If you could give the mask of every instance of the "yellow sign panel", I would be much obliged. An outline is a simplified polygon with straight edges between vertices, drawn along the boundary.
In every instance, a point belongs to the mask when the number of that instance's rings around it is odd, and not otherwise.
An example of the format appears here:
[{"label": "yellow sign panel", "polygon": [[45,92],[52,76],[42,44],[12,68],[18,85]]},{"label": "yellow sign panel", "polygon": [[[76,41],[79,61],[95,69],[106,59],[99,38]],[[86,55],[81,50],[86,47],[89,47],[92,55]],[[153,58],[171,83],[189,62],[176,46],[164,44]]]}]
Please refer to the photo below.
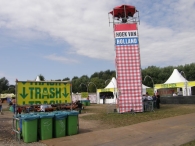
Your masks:
[{"label": "yellow sign panel", "polygon": [[179,88],[186,86],[184,84],[186,83],[183,82],[181,82],[179,83],[164,84],[155,84],[155,88],[157,89],[166,88],[177,88],[181,87]]},{"label": "yellow sign panel", "polygon": [[106,88],[104,89],[97,89],[97,92],[116,92],[118,90],[114,88]]},{"label": "yellow sign panel", "polygon": [[70,92],[71,90],[71,86],[70,82],[22,82],[18,81],[17,84],[17,104],[20,105],[26,105],[31,104],[29,105],[38,104],[53,104],[70,103],[71,101],[71,96]]}]

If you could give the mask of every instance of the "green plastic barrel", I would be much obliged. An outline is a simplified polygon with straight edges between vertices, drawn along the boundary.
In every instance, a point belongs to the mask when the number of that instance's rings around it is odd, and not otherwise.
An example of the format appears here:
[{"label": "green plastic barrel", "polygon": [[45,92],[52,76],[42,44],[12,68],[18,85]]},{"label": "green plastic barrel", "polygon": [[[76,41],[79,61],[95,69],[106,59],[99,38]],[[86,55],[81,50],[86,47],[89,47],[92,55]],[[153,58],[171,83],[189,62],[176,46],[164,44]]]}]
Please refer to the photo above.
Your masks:
[{"label": "green plastic barrel", "polygon": [[86,100],[86,105],[89,106],[90,106],[90,100]]},{"label": "green plastic barrel", "polygon": [[54,138],[63,137],[66,135],[66,123],[67,113],[65,112],[58,112],[60,113],[55,113],[54,118],[54,128],[53,128],[54,130],[53,135],[54,133]]},{"label": "green plastic barrel", "polygon": [[29,116],[26,116],[22,118],[22,132],[23,140],[25,143],[36,142],[37,142],[37,132],[38,120],[39,116],[33,115]]},{"label": "green plastic barrel", "polygon": [[86,100],[82,100],[81,103],[84,105],[82,106],[87,106],[87,104]]},{"label": "green plastic barrel", "polygon": [[41,140],[44,140],[53,138],[53,120],[54,114],[40,114],[39,117],[40,117],[39,122],[39,136]]},{"label": "green plastic barrel", "polygon": [[78,134],[79,129],[78,116],[79,112],[77,111],[72,111],[68,112],[67,122],[66,127],[67,125],[67,135],[70,135],[68,136]]},{"label": "green plastic barrel", "polygon": [[25,134],[24,127],[24,123],[23,119],[29,116],[32,116],[28,114],[21,114],[20,117],[20,123],[21,133],[21,137],[23,137],[24,132]]}]

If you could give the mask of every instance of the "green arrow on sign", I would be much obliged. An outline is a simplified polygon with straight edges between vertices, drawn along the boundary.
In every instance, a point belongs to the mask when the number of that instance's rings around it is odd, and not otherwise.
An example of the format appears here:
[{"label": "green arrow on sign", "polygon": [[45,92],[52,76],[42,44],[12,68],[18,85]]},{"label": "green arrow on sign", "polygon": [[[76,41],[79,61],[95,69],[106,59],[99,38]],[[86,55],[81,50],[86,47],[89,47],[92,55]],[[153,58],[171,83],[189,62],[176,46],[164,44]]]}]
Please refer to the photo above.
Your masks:
[{"label": "green arrow on sign", "polygon": [[28,94],[25,94],[25,87],[23,87],[23,93],[19,95],[23,96],[22,97],[24,100],[26,98]]},{"label": "green arrow on sign", "polygon": [[70,94],[66,92],[66,88],[64,88],[64,93],[62,93],[65,98]]}]

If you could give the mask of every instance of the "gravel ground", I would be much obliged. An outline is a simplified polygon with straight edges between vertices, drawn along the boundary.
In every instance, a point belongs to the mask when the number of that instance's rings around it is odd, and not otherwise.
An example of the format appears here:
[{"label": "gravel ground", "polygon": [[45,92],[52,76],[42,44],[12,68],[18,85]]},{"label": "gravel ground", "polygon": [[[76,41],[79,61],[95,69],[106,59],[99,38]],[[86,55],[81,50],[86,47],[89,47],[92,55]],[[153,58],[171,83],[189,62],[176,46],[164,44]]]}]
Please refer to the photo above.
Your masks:
[{"label": "gravel ground", "polygon": [[[4,111],[3,110],[3,115],[0,114],[0,146],[47,146],[47,145],[40,142],[26,143],[25,144],[22,139],[19,144],[19,141],[15,139],[15,134],[12,129],[13,121],[13,113],[7,110],[8,109],[8,105],[3,105]],[[98,121],[92,121],[94,120],[87,121],[81,118],[79,118],[79,130],[79,134],[89,132],[95,131],[103,129],[106,129],[110,127],[109,125],[100,124]],[[79,114],[79,117],[81,117],[89,114],[91,113],[87,113],[83,112],[82,114]]]},{"label": "gravel ground", "polygon": [[46,145],[39,142],[28,143],[24,143],[21,139],[20,144],[19,141],[15,139],[15,135],[12,129],[13,119],[12,120],[13,115],[14,114],[9,111],[4,111],[2,116],[1,114],[0,117],[0,146],[46,146]]}]

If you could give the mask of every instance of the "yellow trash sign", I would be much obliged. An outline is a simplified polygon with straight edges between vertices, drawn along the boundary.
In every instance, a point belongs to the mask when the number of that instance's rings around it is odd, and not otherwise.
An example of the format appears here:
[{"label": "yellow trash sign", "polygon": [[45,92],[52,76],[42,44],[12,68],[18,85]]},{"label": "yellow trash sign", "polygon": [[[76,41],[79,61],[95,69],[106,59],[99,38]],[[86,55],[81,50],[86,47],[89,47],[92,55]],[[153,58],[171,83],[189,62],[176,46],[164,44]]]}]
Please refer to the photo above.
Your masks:
[{"label": "yellow trash sign", "polygon": [[40,104],[53,104],[70,103],[71,101],[71,86],[70,82],[34,82],[24,82],[18,81],[17,84],[17,104],[20,105],[26,105],[31,104],[29,105]]}]

